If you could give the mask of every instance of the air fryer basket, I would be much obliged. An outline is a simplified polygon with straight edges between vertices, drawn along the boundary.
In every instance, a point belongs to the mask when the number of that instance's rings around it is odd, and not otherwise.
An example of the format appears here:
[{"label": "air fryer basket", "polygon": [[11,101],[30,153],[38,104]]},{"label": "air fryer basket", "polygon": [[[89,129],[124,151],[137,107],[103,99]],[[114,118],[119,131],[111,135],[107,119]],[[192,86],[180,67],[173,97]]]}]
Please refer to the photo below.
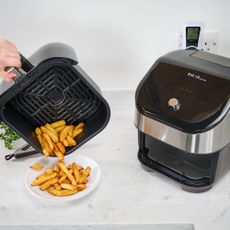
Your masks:
[{"label": "air fryer basket", "polygon": [[103,129],[108,123],[110,115],[110,109],[108,104],[105,100],[92,84],[87,80],[88,76],[83,71],[79,71],[80,67],[76,68],[76,61],[66,58],[51,58],[40,63],[17,81],[14,85],[3,94],[0,99],[0,114],[2,121],[15,131],[39,152],[43,152],[35,136],[34,130],[38,126],[53,122],[62,119],[66,120],[67,124],[76,124],[82,121],[86,124],[83,133],[77,137],[77,146],[68,148],[66,154],[71,153]]}]

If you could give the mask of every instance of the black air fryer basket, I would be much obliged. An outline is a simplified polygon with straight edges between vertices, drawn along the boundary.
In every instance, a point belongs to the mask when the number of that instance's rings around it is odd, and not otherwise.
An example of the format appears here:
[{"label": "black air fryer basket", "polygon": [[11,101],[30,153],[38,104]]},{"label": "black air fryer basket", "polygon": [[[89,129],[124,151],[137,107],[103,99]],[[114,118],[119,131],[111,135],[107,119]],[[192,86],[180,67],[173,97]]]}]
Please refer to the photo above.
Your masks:
[{"label": "black air fryer basket", "polygon": [[63,119],[69,124],[78,124],[80,121],[85,123],[84,131],[76,138],[78,144],[67,149],[66,154],[71,153],[102,130],[108,123],[110,116],[110,109],[108,104],[102,96],[99,89],[96,85],[83,70],[79,67],[74,50],[70,47],[63,44],[54,43],[46,45],[39,50],[32,56],[30,61],[22,59],[22,70],[26,72],[15,80],[15,84],[2,94],[0,98],[0,114],[2,121],[15,131],[38,152],[42,152],[40,145],[37,140],[34,132],[36,127]]}]

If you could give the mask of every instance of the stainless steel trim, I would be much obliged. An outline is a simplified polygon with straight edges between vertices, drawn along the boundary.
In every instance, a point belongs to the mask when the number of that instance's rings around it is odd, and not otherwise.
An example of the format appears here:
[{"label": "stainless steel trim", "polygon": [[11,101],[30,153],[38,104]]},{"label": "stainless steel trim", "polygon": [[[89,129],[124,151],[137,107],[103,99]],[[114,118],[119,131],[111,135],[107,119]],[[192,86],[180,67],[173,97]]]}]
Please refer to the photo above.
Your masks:
[{"label": "stainless steel trim", "polygon": [[135,114],[135,119],[134,123],[138,130],[155,138],[163,142],[173,146],[187,152],[199,154],[207,154],[212,153],[218,151],[224,147],[229,143],[230,139],[230,114],[228,113],[219,124],[217,124],[214,128],[202,133],[194,134],[186,133],[169,126],[157,121],[143,115],[136,109]]}]

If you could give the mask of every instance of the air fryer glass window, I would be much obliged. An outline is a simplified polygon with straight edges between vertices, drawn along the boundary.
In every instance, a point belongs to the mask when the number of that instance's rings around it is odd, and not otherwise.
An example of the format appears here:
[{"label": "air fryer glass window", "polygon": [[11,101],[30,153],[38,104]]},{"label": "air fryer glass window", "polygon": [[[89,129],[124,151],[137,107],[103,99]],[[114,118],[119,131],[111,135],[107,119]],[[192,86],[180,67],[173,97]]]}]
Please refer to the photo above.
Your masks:
[{"label": "air fryer glass window", "polygon": [[139,132],[139,160],[145,165],[161,173],[166,175],[179,182],[185,185],[195,187],[206,187],[210,186],[213,182],[216,174],[217,165],[219,156],[219,152],[208,154],[192,154],[178,149],[173,147],[143,133]]}]

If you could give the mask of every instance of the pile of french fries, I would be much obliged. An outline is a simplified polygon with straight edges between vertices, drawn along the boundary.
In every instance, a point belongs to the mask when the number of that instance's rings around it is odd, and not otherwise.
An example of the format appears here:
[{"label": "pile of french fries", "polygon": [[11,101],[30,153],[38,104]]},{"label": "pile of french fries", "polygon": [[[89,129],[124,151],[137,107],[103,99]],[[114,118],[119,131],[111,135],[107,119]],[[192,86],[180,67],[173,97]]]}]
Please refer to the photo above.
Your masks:
[{"label": "pile of french fries", "polygon": [[75,139],[83,130],[84,125],[83,121],[76,126],[70,125],[66,125],[66,124],[65,120],[61,120],[53,123],[49,124],[48,123],[43,126],[37,127],[35,130],[36,136],[41,146],[43,154],[47,157],[52,155],[56,156],[62,160],[64,159],[64,155],[66,151],[66,147],[74,146],[78,145]]},{"label": "pile of french fries", "polygon": [[[40,189],[49,193],[55,196],[67,196],[75,194],[80,191],[85,190],[91,170],[92,169],[88,166],[84,168],[74,162],[68,166],[65,165],[64,159],[64,155],[66,151],[66,147],[74,146],[78,145],[75,139],[83,130],[84,125],[83,121],[76,126],[70,125],[66,125],[65,120],[61,120],[50,124],[46,124],[35,129],[36,136],[42,148],[43,153],[47,157],[52,155],[57,156],[60,160],[56,163],[54,167],[46,169],[44,173],[36,177],[34,181],[32,181],[31,186],[39,186]],[[39,170],[44,167],[36,162],[35,164],[31,166],[32,169]]]},{"label": "pile of french fries", "polygon": [[59,160],[56,165],[52,168],[48,168],[44,173],[40,175],[33,181],[32,182],[31,186],[39,186],[39,187],[42,191],[46,191],[51,194],[55,196],[67,196],[75,194],[80,191],[84,190],[86,188],[86,184],[91,171],[91,169],[88,165],[85,169],[81,166],[76,164],[75,162],[71,164],[67,167],[64,162],[63,160]]}]

